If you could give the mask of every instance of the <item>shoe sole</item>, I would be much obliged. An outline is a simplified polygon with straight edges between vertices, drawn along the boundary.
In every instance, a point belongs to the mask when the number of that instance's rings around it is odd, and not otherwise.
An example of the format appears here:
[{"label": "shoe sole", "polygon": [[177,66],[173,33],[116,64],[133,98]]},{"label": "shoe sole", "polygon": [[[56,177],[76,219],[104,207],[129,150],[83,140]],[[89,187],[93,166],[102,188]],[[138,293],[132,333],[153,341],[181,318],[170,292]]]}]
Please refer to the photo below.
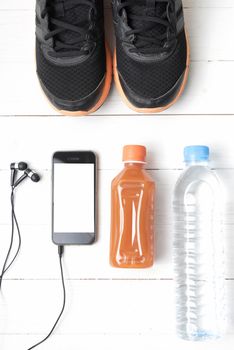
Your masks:
[{"label": "shoe sole", "polygon": [[94,107],[87,111],[74,111],[61,110],[57,108],[49,101],[53,108],[61,114],[65,116],[85,116],[93,113],[99,109],[105,101],[108,96],[110,90],[112,79],[112,58],[110,50],[108,45],[106,42],[105,46],[106,50],[106,74],[104,86],[101,97],[100,98]]},{"label": "shoe sole", "polygon": [[169,108],[176,103],[182,94],[185,88],[188,78],[190,62],[190,49],[189,45],[188,36],[186,32],[187,51],[186,70],[185,68],[184,78],[180,88],[177,95],[176,96],[170,103],[162,107],[152,108],[138,108],[131,103],[124,92],[120,82],[119,76],[117,68],[117,64],[116,49],[115,50],[113,60],[113,66],[114,78],[117,89],[123,100],[129,108],[138,113],[150,114],[153,113],[159,113]]}]

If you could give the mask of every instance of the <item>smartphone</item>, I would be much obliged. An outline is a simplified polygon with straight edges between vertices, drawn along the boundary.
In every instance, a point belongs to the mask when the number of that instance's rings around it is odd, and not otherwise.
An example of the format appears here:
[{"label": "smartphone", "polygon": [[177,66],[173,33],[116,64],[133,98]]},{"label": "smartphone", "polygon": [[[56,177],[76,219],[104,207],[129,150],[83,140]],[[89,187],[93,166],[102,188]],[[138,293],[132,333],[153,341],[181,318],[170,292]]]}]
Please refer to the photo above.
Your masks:
[{"label": "smartphone", "polygon": [[92,244],[96,239],[96,156],[94,152],[90,151],[65,151],[63,152],[56,152],[53,154],[52,175],[52,239],[55,244],[60,245],[85,245]]}]

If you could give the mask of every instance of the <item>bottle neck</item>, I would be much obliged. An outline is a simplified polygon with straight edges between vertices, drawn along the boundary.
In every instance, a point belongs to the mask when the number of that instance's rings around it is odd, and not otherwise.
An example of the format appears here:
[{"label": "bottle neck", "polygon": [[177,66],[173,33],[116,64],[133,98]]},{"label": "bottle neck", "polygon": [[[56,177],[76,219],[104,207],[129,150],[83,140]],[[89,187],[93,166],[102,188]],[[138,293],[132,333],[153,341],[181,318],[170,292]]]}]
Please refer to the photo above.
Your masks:
[{"label": "bottle neck", "polygon": [[145,164],[146,163],[134,161],[126,161],[128,162],[124,162],[124,167],[127,168],[143,168]]},{"label": "bottle neck", "polygon": [[185,166],[187,167],[194,166],[208,166],[209,162],[208,160],[202,160],[198,161],[194,160],[194,161],[185,162]]}]

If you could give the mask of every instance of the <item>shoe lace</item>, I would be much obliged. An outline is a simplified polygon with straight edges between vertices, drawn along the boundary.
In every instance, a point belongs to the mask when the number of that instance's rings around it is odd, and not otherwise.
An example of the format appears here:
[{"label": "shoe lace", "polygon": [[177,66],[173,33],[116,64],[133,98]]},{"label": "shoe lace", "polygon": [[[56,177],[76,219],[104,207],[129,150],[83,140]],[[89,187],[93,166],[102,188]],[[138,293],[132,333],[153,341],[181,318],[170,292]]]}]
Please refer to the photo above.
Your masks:
[{"label": "shoe lace", "polygon": [[[53,38],[54,42],[54,46],[53,48],[57,56],[62,55],[67,52],[71,55],[82,55],[86,52],[88,54],[93,46],[94,40],[92,35],[92,31],[94,24],[94,20],[97,15],[96,8],[92,0],[68,0],[66,1],[62,0],[55,3],[51,0],[47,0],[47,4],[40,16],[43,18],[48,15],[49,31],[45,36],[46,41]],[[69,16],[66,16],[67,12],[72,10],[82,5],[87,6],[92,9],[90,17],[87,11],[87,20],[85,26],[82,20],[82,26],[74,23],[69,23]],[[69,34],[69,41],[67,39]]]},{"label": "shoe lace", "polygon": [[[164,50],[171,46],[176,39],[176,17],[174,0],[145,0],[144,10],[139,13],[135,14],[132,10],[137,3],[137,1],[123,1],[118,7],[118,11],[121,16],[121,10],[125,9],[131,29],[126,32],[126,36],[133,36],[133,41],[134,47],[130,51],[132,52],[153,53]],[[164,10],[159,13],[155,12],[156,6],[165,4]]]}]

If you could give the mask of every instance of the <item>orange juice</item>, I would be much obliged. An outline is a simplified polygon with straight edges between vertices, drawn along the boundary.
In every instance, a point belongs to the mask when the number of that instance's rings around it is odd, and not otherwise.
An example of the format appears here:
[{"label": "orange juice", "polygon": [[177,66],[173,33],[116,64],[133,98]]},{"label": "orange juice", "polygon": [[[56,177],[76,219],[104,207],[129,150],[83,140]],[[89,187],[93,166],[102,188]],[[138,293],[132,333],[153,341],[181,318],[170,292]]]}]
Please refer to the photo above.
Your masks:
[{"label": "orange juice", "polygon": [[123,268],[143,268],[152,266],[154,261],[154,206],[155,186],[154,182],[144,169],[146,154],[146,147],[137,145],[129,145],[124,147],[123,154],[124,168],[116,178],[112,182],[111,195],[111,228],[110,251],[110,262],[112,266]]}]

